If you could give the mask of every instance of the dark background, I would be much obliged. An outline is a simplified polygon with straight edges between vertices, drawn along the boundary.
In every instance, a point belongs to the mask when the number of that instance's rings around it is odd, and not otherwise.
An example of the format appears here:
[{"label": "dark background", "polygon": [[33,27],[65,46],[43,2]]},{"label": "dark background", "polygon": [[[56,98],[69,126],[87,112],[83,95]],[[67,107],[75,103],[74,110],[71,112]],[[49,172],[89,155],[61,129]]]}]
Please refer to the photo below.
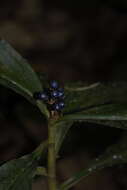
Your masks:
[{"label": "dark background", "polygon": [[[91,82],[101,81],[126,80],[127,64],[126,65],[127,57],[126,51],[127,47],[127,2],[123,0],[119,1],[111,0],[113,1],[95,1],[91,0],[87,1],[69,1],[47,0],[43,1],[39,0],[0,0],[0,37],[8,41],[21,55],[25,57],[36,71],[46,73],[52,79],[57,79],[63,83],[66,81],[75,81],[79,80]],[[0,89],[0,161],[1,163],[7,160],[21,156],[34,150],[39,143],[46,138],[47,134],[46,124],[37,110],[21,97],[9,90],[1,86]],[[122,132],[121,130],[101,127],[86,123],[79,124],[75,124],[69,134],[64,144],[61,154],[61,158],[58,164],[58,177],[62,180],[73,173],[73,171],[77,171],[86,166],[92,158],[103,152],[106,147],[111,144],[117,142]],[[121,169],[115,168],[106,170],[99,172],[88,178],[78,185],[75,190],[97,190],[101,189],[106,190],[127,189],[126,178],[126,167]],[[36,183],[33,188],[39,189],[40,183]]]}]

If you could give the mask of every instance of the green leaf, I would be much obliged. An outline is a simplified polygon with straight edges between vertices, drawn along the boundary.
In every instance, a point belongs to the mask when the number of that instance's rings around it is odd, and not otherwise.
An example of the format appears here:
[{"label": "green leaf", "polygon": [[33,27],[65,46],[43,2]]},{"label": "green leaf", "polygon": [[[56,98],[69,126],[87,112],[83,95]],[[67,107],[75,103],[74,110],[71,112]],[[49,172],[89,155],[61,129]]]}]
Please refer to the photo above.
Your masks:
[{"label": "green leaf", "polygon": [[[66,98],[67,96],[66,107],[67,107],[64,111],[64,113],[63,120],[74,121],[91,121],[97,123],[95,122],[102,121],[100,123],[108,125],[114,127],[118,127],[126,129],[127,125],[127,102],[126,98],[127,92],[127,83],[123,82],[116,83],[110,84],[111,83],[103,84],[97,83],[93,85],[91,85],[87,87],[80,84],[78,87],[66,87]],[[118,122],[123,123],[119,125],[118,126]]]},{"label": "green leaf", "polygon": [[32,188],[32,177],[33,173],[36,168],[37,164],[33,159],[31,156],[26,157],[26,156],[19,159],[13,160],[6,163],[0,167],[0,190],[31,190]]},{"label": "green leaf", "polygon": [[118,164],[122,164],[127,163],[127,136],[125,136],[125,137],[120,143],[113,145],[109,148],[105,152],[102,156],[100,156],[92,161],[89,165],[88,167],[81,171],[77,173],[67,180],[60,186],[59,190],[67,190],[74,186],[76,184],[83,179],[92,174],[92,173],[107,167],[111,167]]},{"label": "green leaf", "polygon": [[[1,166],[0,169],[0,190],[32,190],[32,185],[33,177],[36,175],[37,171],[38,161],[45,152],[47,148],[48,144],[48,142],[46,141],[41,144],[37,148],[33,153],[22,157],[21,158],[9,161]],[[46,171],[44,167],[42,171],[41,169],[41,175],[45,175]]]},{"label": "green leaf", "polygon": [[[42,91],[42,87],[41,83],[36,74],[32,69],[30,65],[28,64],[26,60],[19,55],[6,41],[2,40],[0,42],[0,84],[1,84],[11,89],[25,97],[30,101],[35,103],[34,99],[33,98],[33,93],[37,91]],[[37,107],[41,107],[41,110],[47,117],[48,113],[48,112],[45,105],[41,102],[42,103],[38,102],[39,106]]]},{"label": "green leaf", "polygon": [[[84,108],[84,107],[92,105],[92,103],[89,98],[90,94],[91,95],[93,94],[91,92],[96,90],[100,84],[101,83],[97,83],[90,85],[89,85],[85,83],[80,82],[77,82],[73,83],[65,84],[65,95],[66,105],[64,109],[64,113],[65,113],[69,114],[74,112],[80,109],[80,108]],[[92,102],[94,96],[91,96],[92,98]]]}]

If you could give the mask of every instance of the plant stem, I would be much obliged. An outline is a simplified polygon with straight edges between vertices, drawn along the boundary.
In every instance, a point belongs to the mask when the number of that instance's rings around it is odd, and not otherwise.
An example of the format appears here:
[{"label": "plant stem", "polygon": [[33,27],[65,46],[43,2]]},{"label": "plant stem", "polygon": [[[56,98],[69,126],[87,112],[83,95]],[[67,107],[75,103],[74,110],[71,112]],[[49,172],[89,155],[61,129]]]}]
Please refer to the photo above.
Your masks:
[{"label": "plant stem", "polygon": [[56,129],[55,125],[53,121],[53,119],[50,119],[48,126],[48,184],[49,190],[55,190],[57,189],[56,174],[56,161],[55,146],[55,135]]}]

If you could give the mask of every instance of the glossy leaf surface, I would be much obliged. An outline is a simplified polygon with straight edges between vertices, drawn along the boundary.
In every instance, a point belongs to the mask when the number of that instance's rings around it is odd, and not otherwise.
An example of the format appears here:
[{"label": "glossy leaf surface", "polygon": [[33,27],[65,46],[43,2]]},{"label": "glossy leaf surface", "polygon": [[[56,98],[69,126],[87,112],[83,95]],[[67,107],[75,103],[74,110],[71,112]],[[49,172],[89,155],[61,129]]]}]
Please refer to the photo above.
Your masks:
[{"label": "glossy leaf surface", "polygon": [[24,157],[22,158],[10,161],[6,163],[0,167],[0,190],[31,190],[32,188],[32,175],[36,167],[36,161],[35,163],[31,157]]},{"label": "glossy leaf surface", "polygon": [[[36,174],[38,165],[38,161],[46,151],[48,145],[47,140],[39,145],[35,151],[28,155],[22,157],[18,159],[12,160],[7,162],[0,167],[0,190],[31,190],[32,188],[32,184],[33,178]],[[41,173],[41,175],[45,174],[45,168],[43,168],[43,170]]]},{"label": "glossy leaf surface", "polygon": [[[42,91],[42,85],[36,74],[32,69],[30,65],[28,64],[26,60],[19,55],[6,41],[2,40],[0,42],[0,84],[1,84],[11,89],[27,98],[30,101],[35,103],[35,101],[33,98],[33,93],[37,91]],[[42,112],[46,115],[48,115],[47,109],[43,103],[38,102],[38,107],[40,107]]]},{"label": "glossy leaf surface", "polygon": [[[126,128],[127,118],[127,102],[126,98],[127,92],[127,84],[124,82],[120,82],[118,83],[111,83],[103,84],[97,83],[93,85],[88,86],[84,86],[81,84],[76,87],[66,87],[66,107],[64,111],[64,115],[63,120],[78,121],[90,121],[99,123],[100,120],[100,124],[105,124],[113,127]],[[120,122],[120,125],[118,125],[118,122]]]}]

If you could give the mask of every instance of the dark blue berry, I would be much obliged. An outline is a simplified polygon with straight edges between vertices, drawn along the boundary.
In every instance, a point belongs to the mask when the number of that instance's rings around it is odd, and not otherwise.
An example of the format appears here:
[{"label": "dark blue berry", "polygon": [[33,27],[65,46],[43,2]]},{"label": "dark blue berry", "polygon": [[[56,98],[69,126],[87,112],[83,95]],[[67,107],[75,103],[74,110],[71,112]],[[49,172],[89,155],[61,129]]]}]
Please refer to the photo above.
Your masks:
[{"label": "dark blue berry", "polygon": [[59,92],[56,90],[55,90],[51,92],[51,98],[57,98],[59,96]]},{"label": "dark blue berry", "polygon": [[58,97],[60,98],[64,96],[64,89],[63,88],[59,88],[58,91]]},{"label": "dark blue berry", "polygon": [[50,110],[48,111],[53,111],[53,110],[58,112],[59,113],[60,113],[62,109],[63,109],[65,105],[63,99],[65,98],[64,95],[64,89],[60,87],[59,86],[58,82],[54,80],[55,81],[51,81],[50,86],[49,88],[44,88],[44,91],[42,92],[35,92],[33,96],[36,100],[42,100],[46,103],[47,107]]},{"label": "dark blue berry", "polygon": [[61,109],[63,109],[65,105],[64,102],[59,102],[59,105]]},{"label": "dark blue berry", "polygon": [[48,97],[46,93],[44,92],[35,92],[33,97],[37,100],[46,100],[44,101],[48,100]]},{"label": "dark blue berry", "polygon": [[58,103],[54,103],[56,104],[53,104],[53,110],[60,111],[61,109],[59,104]]},{"label": "dark blue berry", "polygon": [[43,100],[48,100],[48,97],[46,93],[44,91],[42,94],[41,92],[40,98]]},{"label": "dark blue berry", "polygon": [[64,92],[62,92],[58,91],[58,96],[59,98],[63,96],[64,94]]},{"label": "dark blue berry", "polygon": [[54,103],[52,106],[53,110],[60,111],[63,109],[65,104],[63,103],[65,102],[57,102],[59,103]]},{"label": "dark blue berry", "polygon": [[59,86],[57,81],[54,80],[50,82],[50,87],[54,89],[57,89],[58,87]]}]

